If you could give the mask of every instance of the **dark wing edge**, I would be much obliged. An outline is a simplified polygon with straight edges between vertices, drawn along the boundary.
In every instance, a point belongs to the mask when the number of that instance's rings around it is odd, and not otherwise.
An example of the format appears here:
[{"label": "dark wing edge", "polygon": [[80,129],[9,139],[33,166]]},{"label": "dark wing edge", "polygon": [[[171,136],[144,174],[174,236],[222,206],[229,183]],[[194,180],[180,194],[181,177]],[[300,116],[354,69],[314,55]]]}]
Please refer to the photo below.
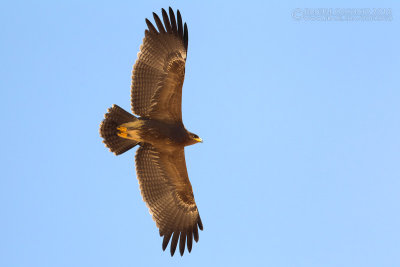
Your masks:
[{"label": "dark wing edge", "polygon": [[188,178],[183,148],[179,149],[173,153],[159,150],[146,143],[136,151],[136,170],[142,196],[159,230],[160,236],[164,236],[161,249],[165,250],[171,239],[170,248],[171,257],[173,256],[179,241],[179,249],[181,256],[184,254],[186,244],[189,254],[192,249],[193,238],[197,243],[199,239],[198,229],[203,230],[203,226],[194,198],[191,185]]},{"label": "dark wing edge", "polygon": [[171,6],[168,13],[162,8],[162,20],[154,12],[153,15],[156,27],[146,18],[146,23],[148,27],[138,54],[138,58],[134,65],[132,74],[131,103],[133,113],[143,117],[151,117],[161,119],[177,121],[181,121],[181,98],[188,44],[188,31],[186,23],[182,26],[182,18],[178,9],[176,18]]}]

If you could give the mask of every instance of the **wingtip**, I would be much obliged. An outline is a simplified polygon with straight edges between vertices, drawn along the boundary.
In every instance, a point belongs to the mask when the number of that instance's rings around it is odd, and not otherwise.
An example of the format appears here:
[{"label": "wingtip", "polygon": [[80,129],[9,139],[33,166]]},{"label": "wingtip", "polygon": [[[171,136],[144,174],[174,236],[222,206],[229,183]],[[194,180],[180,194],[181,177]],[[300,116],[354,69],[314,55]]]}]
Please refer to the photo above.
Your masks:
[{"label": "wingtip", "polygon": [[171,233],[168,233],[164,235],[164,240],[163,238],[162,247],[162,248],[164,252],[167,247],[169,242],[169,241],[171,237]]},{"label": "wingtip", "polygon": [[186,234],[185,232],[181,232],[180,235],[179,247],[181,256],[183,256],[185,250]]},{"label": "wingtip", "polygon": [[162,7],[162,11],[161,11],[164,24],[165,28],[167,32],[167,33],[171,33],[173,32],[170,22],[170,18],[168,16],[167,12]]},{"label": "wingtip", "polygon": [[188,50],[188,28],[186,22],[184,24],[183,42],[184,42],[185,49]]},{"label": "wingtip", "polygon": [[198,222],[197,223],[200,230],[203,230],[203,225],[200,217],[199,215]]},{"label": "wingtip", "polygon": [[187,244],[188,252],[191,253],[192,247],[193,235],[192,231],[189,230],[188,232],[187,239]]},{"label": "wingtip", "polygon": [[146,18],[145,21],[148,27],[149,32],[156,33],[158,33],[156,29],[152,23],[151,23],[149,19]]},{"label": "wingtip", "polygon": [[193,228],[193,236],[196,243],[197,243],[199,239],[199,235],[197,226],[196,224]]},{"label": "wingtip", "polygon": [[182,38],[183,36],[182,20],[182,19],[179,9],[177,12],[177,28],[179,37]]},{"label": "wingtip", "polygon": [[171,242],[170,246],[170,250],[171,256],[173,256],[176,250],[177,245],[179,237],[179,232],[174,232]]},{"label": "wingtip", "polygon": [[177,32],[177,24],[174,12],[172,8],[170,6],[169,9],[169,16],[172,32],[172,33],[177,34],[178,30]]}]

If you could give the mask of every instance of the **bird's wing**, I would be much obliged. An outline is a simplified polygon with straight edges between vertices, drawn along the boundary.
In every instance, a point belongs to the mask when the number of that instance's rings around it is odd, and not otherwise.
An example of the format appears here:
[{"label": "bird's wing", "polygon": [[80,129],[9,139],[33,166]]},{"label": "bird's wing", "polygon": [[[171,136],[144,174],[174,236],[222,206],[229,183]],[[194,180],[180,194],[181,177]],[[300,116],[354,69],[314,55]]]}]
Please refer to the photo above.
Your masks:
[{"label": "bird's wing", "polygon": [[132,111],[139,116],[173,122],[182,122],[181,107],[182,89],[185,73],[185,66],[187,54],[188,40],[188,32],[186,23],[182,27],[182,18],[178,9],[176,21],[173,10],[169,7],[169,18],[166,11],[162,9],[163,24],[158,16],[154,12],[153,14],[158,30],[153,25],[150,21],[146,19],[148,27],[138,54],[138,58],[133,68],[131,95],[131,99]]},{"label": "bird's wing", "polygon": [[171,255],[173,255],[176,249],[179,239],[179,246],[180,254],[183,255],[185,248],[185,241],[189,252],[191,251],[193,238],[197,242],[199,237],[198,228],[202,231],[203,227],[194,198],[192,188],[188,177],[185,160],[184,149],[180,148],[173,152],[162,151],[150,145],[145,144],[137,150],[136,157],[136,169],[142,196],[147,205],[160,232],[160,236],[164,236],[162,247],[165,251],[172,235],[172,239],[170,247]]}]

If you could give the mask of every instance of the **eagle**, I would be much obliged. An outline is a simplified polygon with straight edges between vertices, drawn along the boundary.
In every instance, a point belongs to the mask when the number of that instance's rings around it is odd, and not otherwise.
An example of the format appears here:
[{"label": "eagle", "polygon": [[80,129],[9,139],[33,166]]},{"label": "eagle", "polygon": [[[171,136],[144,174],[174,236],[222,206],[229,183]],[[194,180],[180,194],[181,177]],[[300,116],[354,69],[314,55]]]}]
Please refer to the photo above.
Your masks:
[{"label": "eagle", "polygon": [[173,257],[179,240],[179,250],[182,257],[185,250],[185,244],[190,254],[192,248],[193,238],[197,243],[199,239],[199,233],[198,229],[203,230],[203,226],[194,197],[186,166],[184,148],[203,141],[199,136],[186,130],[182,120],[181,104],[182,100],[182,88],[184,80],[188,46],[188,31],[187,24],[182,25],[182,19],[179,9],[176,15],[170,6],[168,13],[162,8],[162,22],[158,15],[153,13],[154,20],[157,28],[146,18],[147,28],[145,32],[145,36],[132,71],[131,100],[131,109],[135,116],[115,104],[108,109],[100,126],[100,134],[106,147],[117,156],[139,145],[135,155],[136,172],[142,196],[156,225],[159,229],[159,235],[163,237],[162,246],[164,252],[170,241],[170,252]]}]

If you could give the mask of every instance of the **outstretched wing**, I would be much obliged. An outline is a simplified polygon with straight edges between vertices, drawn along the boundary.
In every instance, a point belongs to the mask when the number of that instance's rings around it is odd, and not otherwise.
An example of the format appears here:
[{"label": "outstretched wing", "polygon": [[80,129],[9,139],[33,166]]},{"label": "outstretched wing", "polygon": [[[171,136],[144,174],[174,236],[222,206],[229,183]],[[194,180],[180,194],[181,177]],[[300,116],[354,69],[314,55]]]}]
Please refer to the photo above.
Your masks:
[{"label": "outstretched wing", "polygon": [[179,240],[179,244],[180,254],[183,255],[186,241],[188,250],[191,253],[193,237],[197,243],[199,237],[198,232],[198,227],[201,231],[203,227],[194,198],[192,188],[188,177],[185,160],[184,149],[182,148],[178,149],[172,153],[160,150],[146,144],[138,149],[136,155],[136,169],[141,191],[143,198],[147,205],[160,232],[160,236],[164,236],[162,247],[165,250],[172,236],[170,248],[171,256],[174,254]]},{"label": "outstretched wing", "polygon": [[182,18],[178,9],[176,21],[173,10],[169,7],[169,18],[166,11],[162,9],[163,24],[158,16],[154,12],[153,14],[158,30],[153,25],[150,21],[146,19],[148,27],[138,54],[138,58],[133,68],[131,95],[131,99],[132,111],[139,116],[173,122],[182,122],[181,107],[182,89],[185,73],[185,66],[187,54],[188,40],[188,32],[186,23],[182,27]]}]

